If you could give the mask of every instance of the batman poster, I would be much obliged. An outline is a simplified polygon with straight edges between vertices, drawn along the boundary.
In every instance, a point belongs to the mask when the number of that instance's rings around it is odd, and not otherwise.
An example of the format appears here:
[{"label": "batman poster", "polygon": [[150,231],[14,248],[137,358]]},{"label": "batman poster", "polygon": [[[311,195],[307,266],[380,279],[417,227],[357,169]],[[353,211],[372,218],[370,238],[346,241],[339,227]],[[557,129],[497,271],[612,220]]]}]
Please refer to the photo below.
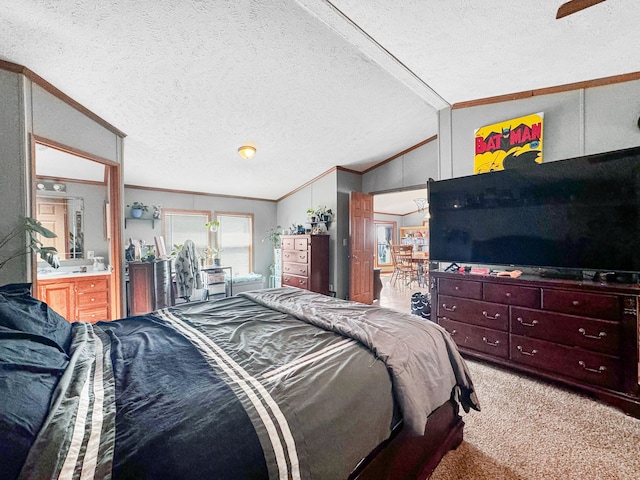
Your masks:
[{"label": "batman poster", "polygon": [[543,112],[521,117],[482,127],[475,130],[475,145],[474,174],[506,169],[517,168],[535,163],[543,163]]}]

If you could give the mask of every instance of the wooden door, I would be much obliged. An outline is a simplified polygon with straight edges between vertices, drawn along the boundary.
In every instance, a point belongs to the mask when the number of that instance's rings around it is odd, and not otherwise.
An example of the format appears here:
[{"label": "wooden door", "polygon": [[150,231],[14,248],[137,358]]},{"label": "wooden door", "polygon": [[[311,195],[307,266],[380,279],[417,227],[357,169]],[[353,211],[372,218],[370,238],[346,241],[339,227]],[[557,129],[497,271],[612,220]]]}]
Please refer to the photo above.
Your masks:
[{"label": "wooden door", "polygon": [[373,303],[373,274],[375,255],[375,231],[373,217],[373,196],[359,192],[351,192],[350,199],[350,265],[349,296],[350,300],[368,304]]},{"label": "wooden door", "polygon": [[69,237],[67,200],[63,198],[36,197],[36,217],[44,227],[50,230],[57,235],[55,238],[46,238],[38,236],[44,246],[56,247],[61,259],[66,259],[68,250],[66,241]]}]

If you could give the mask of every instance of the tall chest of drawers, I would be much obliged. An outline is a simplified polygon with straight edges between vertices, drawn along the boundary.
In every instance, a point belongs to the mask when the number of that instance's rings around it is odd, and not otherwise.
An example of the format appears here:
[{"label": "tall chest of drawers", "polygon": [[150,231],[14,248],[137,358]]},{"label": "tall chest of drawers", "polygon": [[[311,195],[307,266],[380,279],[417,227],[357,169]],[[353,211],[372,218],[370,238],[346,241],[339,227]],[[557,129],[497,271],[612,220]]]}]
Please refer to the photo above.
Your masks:
[{"label": "tall chest of drawers", "polygon": [[283,286],[292,286],[323,294],[329,295],[329,235],[289,235],[281,237],[282,285]]},{"label": "tall chest of drawers", "polygon": [[545,280],[534,277],[517,279],[444,272],[430,272],[433,307],[437,322],[449,332],[463,354],[505,366],[573,387],[620,408],[640,418],[638,307],[640,288],[636,285],[618,285],[562,280]]},{"label": "tall chest of drawers", "polygon": [[137,261],[128,263],[128,315],[132,316],[145,314],[159,309],[168,307],[173,305],[174,301],[172,287],[172,279],[171,262],[167,259],[162,259],[151,262],[145,262]]}]

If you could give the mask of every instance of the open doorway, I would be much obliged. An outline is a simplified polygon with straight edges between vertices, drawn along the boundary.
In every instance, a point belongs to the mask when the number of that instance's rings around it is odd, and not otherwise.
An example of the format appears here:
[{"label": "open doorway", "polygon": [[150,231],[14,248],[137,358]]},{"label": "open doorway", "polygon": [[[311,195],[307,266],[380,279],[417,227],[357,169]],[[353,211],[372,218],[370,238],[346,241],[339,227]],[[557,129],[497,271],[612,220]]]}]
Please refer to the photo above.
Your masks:
[{"label": "open doorway", "polygon": [[[407,313],[411,310],[411,295],[416,292],[426,293],[428,289],[428,272],[426,268],[428,264],[428,216],[427,193],[426,186],[418,189],[412,189],[392,192],[374,193],[374,223],[376,227],[376,268],[380,268],[380,277],[383,284],[378,305]],[[417,276],[410,282],[397,282],[393,276],[394,267],[391,255],[391,245],[412,244],[416,250],[416,256],[422,256],[422,260],[416,258],[416,262],[421,262],[424,276],[419,283]]]}]

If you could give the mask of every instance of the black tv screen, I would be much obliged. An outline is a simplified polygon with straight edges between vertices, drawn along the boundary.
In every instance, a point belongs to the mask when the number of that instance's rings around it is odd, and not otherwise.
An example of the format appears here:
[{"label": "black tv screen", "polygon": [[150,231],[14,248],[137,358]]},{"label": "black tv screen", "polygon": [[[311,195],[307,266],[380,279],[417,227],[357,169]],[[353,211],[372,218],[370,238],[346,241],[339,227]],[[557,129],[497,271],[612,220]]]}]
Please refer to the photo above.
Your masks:
[{"label": "black tv screen", "polygon": [[539,164],[429,183],[430,239],[430,261],[445,262],[616,272],[640,272],[640,147]]}]

